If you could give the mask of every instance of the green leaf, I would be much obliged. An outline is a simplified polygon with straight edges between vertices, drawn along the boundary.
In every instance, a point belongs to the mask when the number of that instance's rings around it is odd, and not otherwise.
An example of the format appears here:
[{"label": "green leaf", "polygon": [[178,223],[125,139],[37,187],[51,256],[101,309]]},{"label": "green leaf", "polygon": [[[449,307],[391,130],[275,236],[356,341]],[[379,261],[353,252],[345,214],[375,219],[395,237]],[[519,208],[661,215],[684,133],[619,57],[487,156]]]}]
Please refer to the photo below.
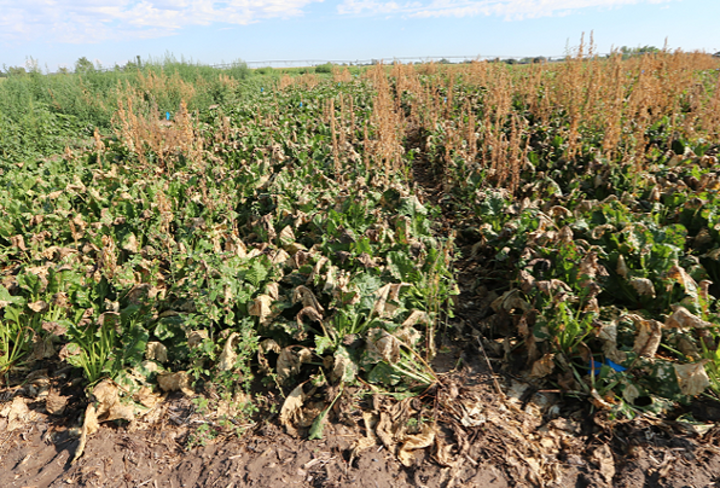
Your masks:
[{"label": "green leaf", "polygon": [[244,274],[244,279],[251,283],[256,289],[266,279],[269,273],[268,266],[269,268],[269,263],[265,263],[266,258],[262,257],[258,257],[253,259],[248,270]]},{"label": "green leaf", "polygon": [[325,420],[330,409],[330,405],[320,413],[315,419],[309,431],[309,440],[317,440],[322,439],[323,435]]},{"label": "green leaf", "polygon": [[16,304],[23,305],[25,301],[24,297],[10,295],[9,291],[2,285],[0,285],[0,308],[4,308],[7,304]]},{"label": "green leaf", "polygon": [[388,253],[388,264],[387,268],[390,273],[395,279],[412,283],[417,283],[420,279],[416,264],[408,255],[395,251]]},{"label": "green leaf", "polygon": [[326,336],[317,335],[315,338],[316,347],[315,348],[315,353],[318,355],[322,355],[326,351],[330,350],[335,346],[332,340]]},{"label": "green leaf", "polygon": [[370,383],[394,386],[401,382],[404,377],[396,371],[391,365],[383,361],[381,361],[375,365],[368,375],[368,380]]}]

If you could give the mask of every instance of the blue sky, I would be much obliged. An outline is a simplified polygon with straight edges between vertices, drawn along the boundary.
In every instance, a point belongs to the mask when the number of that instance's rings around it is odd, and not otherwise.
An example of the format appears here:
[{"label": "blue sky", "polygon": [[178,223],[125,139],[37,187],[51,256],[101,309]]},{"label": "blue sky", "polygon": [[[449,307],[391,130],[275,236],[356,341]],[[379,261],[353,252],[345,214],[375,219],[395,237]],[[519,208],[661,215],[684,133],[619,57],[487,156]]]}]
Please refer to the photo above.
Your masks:
[{"label": "blue sky", "polygon": [[83,56],[108,68],[135,58],[162,58],[166,53],[198,62],[213,64],[241,59],[249,62],[271,60],[357,60],[449,56],[498,56],[503,57],[560,56],[579,44],[581,34],[593,32],[597,50],[602,53],[621,46],[663,46],[666,38],[670,49],[720,51],[720,0],[222,0],[0,0],[0,65],[23,66],[31,56],[43,69],[56,70],[58,66],[74,67],[74,61]]}]

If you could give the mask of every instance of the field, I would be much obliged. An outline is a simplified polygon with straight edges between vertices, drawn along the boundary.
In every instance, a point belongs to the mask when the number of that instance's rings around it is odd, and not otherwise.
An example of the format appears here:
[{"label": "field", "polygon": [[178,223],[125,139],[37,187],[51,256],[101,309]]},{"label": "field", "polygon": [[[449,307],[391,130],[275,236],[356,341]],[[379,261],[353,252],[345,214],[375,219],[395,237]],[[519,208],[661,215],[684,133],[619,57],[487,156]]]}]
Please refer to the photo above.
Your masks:
[{"label": "field", "polygon": [[[384,448],[387,482],[405,472],[410,485],[460,486],[473,476],[493,487],[488,465],[497,470],[495,486],[581,483],[650,486],[693,477],[700,487],[715,482],[720,384],[720,195],[720,61],[702,53],[665,52],[631,57],[599,57],[581,47],[562,63],[521,65],[481,62],[454,65],[324,66],[304,73],[254,72],[241,65],[223,71],[171,61],[102,73],[87,65],[74,74],[10,76],[0,84],[0,376],[4,446],[0,459],[24,483],[104,483],[90,467],[109,424],[132,431],[142,424],[171,432],[184,453],[203,453],[224,442],[262,443],[285,435],[296,451],[332,444],[337,456],[304,458],[291,466],[305,473],[296,481],[314,486],[358,485],[347,469],[372,473],[370,458]],[[41,478],[42,464],[27,472],[19,432],[41,413],[64,449],[57,478]],[[175,407],[187,412],[182,422],[168,423]],[[126,471],[121,486],[145,482]]]}]

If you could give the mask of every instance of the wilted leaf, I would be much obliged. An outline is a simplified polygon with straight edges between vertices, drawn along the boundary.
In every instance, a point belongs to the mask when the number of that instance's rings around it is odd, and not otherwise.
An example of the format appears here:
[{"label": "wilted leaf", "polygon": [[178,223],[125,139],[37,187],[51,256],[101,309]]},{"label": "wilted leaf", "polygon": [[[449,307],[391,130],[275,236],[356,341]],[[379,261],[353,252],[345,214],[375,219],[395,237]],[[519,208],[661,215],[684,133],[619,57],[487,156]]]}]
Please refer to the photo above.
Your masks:
[{"label": "wilted leaf", "polygon": [[317,299],[312,291],[308,288],[306,286],[300,285],[293,290],[293,302],[296,303],[301,302],[304,307],[310,307],[315,309],[320,314],[324,313],[324,310]]},{"label": "wilted leaf", "polygon": [[383,329],[373,328],[368,331],[367,336],[367,353],[368,359],[372,362],[384,361],[390,364],[394,364],[398,361],[400,354],[400,343],[398,339]]},{"label": "wilted leaf", "polygon": [[554,358],[556,354],[545,354],[544,356],[533,363],[532,369],[530,375],[533,378],[542,378],[547,376],[552,373],[555,367]]},{"label": "wilted leaf", "polygon": [[321,314],[313,307],[305,307],[299,311],[296,316],[296,320],[298,323],[298,325],[302,325],[304,323],[304,319],[308,319],[315,322],[323,322],[323,318]]},{"label": "wilted leaf", "polygon": [[628,281],[631,285],[640,296],[648,296],[652,298],[656,298],[656,293],[652,281],[646,278],[632,278]]},{"label": "wilted leaf", "polygon": [[357,373],[357,366],[350,356],[346,348],[341,346],[335,351],[333,364],[333,368],[330,375],[330,380],[334,383],[339,382],[348,383],[353,381]]},{"label": "wilted leaf", "polygon": [[236,332],[232,332],[228,338],[222,351],[218,359],[217,368],[221,371],[228,371],[234,368],[237,355],[235,351],[236,340],[240,335]]},{"label": "wilted leaf", "polygon": [[[690,296],[695,301],[697,301],[698,295],[698,286],[694,279],[687,273],[685,269],[676,264],[670,268],[666,274],[667,278],[675,281],[682,286],[686,294]],[[671,287],[670,289],[667,291],[671,291]]]},{"label": "wilted leaf", "polygon": [[142,405],[147,408],[152,408],[156,405],[162,400],[163,396],[153,392],[152,389],[146,386],[142,386],[134,396],[133,394],[133,399],[138,402]]},{"label": "wilted leaf", "polygon": [[279,248],[272,256],[271,263],[279,265],[291,265],[292,263],[291,256],[284,250]]},{"label": "wilted leaf", "polygon": [[269,295],[273,300],[278,301],[279,299],[279,287],[278,283],[272,282],[266,284],[266,289],[267,295]]},{"label": "wilted leaf", "polygon": [[394,438],[393,427],[391,418],[389,414],[381,411],[379,420],[376,427],[376,433],[378,437],[390,452],[394,452],[397,443]]},{"label": "wilted leaf", "polygon": [[601,327],[598,333],[598,337],[602,342],[602,346],[605,357],[618,364],[624,363],[627,359],[627,354],[623,351],[618,350],[617,343],[617,324],[613,322],[609,324],[605,323],[601,324]]},{"label": "wilted leaf", "polygon": [[40,300],[32,303],[28,303],[27,306],[34,312],[38,313],[42,313],[46,312],[49,308],[49,305],[44,301]]},{"label": "wilted leaf", "polygon": [[193,397],[195,392],[191,389],[190,382],[190,376],[185,372],[181,371],[179,372],[158,374],[157,379],[159,385],[162,390],[167,392],[180,390],[187,396]]},{"label": "wilted leaf", "polygon": [[69,397],[59,395],[56,390],[50,389],[46,398],[45,399],[45,407],[47,412],[52,415],[60,415],[63,413],[68,402]]},{"label": "wilted leaf", "polygon": [[249,313],[250,315],[259,317],[259,321],[261,325],[268,325],[273,317],[271,306],[274,301],[273,298],[268,295],[260,295],[254,299],[253,303],[249,306]]},{"label": "wilted leaf", "polygon": [[278,236],[281,245],[287,250],[287,247],[296,241],[296,238],[293,231],[292,227],[286,226],[280,233]]},{"label": "wilted leaf", "polygon": [[24,427],[26,423],[35,419],[36,414],[27,407],[26,399],[16,395],[11,403],[6,404],[0,413],[0,416],[7,418],[8,422],[7,427],[7,431],[12,431]]},{"label": "wilted leaf", "polygon": [[596,251],[589,251],[580,263],[579,276],[583,277],[580,282],[582,287],[584,282],[590,281],[599,276],[607,276],[607,272],[603,266],[598,263],[598,256]]},{"label": "wilted leaf", "polygon": [[710,385],[710,381],[704,367],[710,360],[703,360],[695,363],[679,364],[673,364],[677,378],[678,384],[682,393],[686,395],[693,396],[699,395]]},{"label": "wilted leaf", "polygon": [[10,237],[11,246],[23,251],[27,251],[27,249],[24,241],[24,237],[21,235],[16,235]]},{"label": "wilted leaf", "polygon": [[297,386],[287,397],[281,409],[280,416],[280,421],[286,428],[288,434],[292,436],[297,436],[298,434],[293,424],[300,415],[306,396],[303,390],[304,383]]},{"label": "wilted leaf", "polygon": [[624,258],[622,254],[621,253],[618,257],[617,265],[616,266],[616,270],[617,274],[626,279],[629,272],[629,271]]},{"label": "wilted leaf", "polygon": [[167,362],[168,358],[167,353],[167,348],[161,343],[156,341],[152,341],[147,343],[145,355],[146,359],[147,359],[163,363]]},{"label": "wilted leaf", "polygon": [[435,429],[433,425],[429,424],[425,424],[419,434],[409,436],[402,445],[398,453],[398,458],[404,466],[408,467],[412,465],[414,460],[414,453],[413,451],[431,446],[433,444],[435,437]]},{"label": "wilted leaf", "polygon": [[502,311],[509,312],[513,310],[518,309],[524,312],[528,312],[532,308],[529,303],[522,298],[521,291],[517,289],[506,291],[503,295],[492,302],[491,306],[494,311],[498,313]]},{"label": "wilted leaf", "polygon": [[208,331],[203,329],[204,330],[198,330],[190,331],[187,335],[188,348],[192,349],[198,347],[203,341],[209,337]]},{"label": "wilted leaf", "polygon": [[623,397],[625,401],[632,405],[636,399],[640,396],[640,392],[636,386],[632,383],[628,382],[625,386],[623,393]]},{"label": "wilted leaf", "polygon": [[125,238],[121,246],[123,249],[134,254],[138,253],[139,245],[137,239],[134,233],[129,233]]},{"label": "wilted leaf", "polygon": [[662,324],[655,320],[646,320],[640,316],[635,314],[628,315],[633,321],[636,327],[637,332],[633,348],[634,352],[641,356],[650,357],[654,357],[662,339]]},{"label": "wilted leaf", "polygon": [[689,312],[686,308],[679,306],[675,308],[675,309],[672,315],[665,320],[665,327],[672,328],[706,328],[714,326],[712,324],[703,320]]},{"label": "wilted leaf", "polygon": [[604,444],[594,450],[591,456],[592,461],[598,466],[601,474],[607,483],[611,485],[616,472],[614,460],[611,449],[607,444]]},{"label": "wilted leaf", "polygon": [[411,347],[415,346],[422,337],[422,334],[416,329],[413,326],[405,325],[397,330],[392,334],[405,344]]},{"label": "wilted leaf", "polygon": [[291,377],[299,373],[302,364],[309,362],[312,358],[312,354],[310,350],[304,347],[298,348],[294,346],[290,346],[283,349],[280,353],[277,360],[276,370],[280,383],[283,384]]},{"label": "wilted leaf", "polygon": [[79,443],[72,461],[73,464],[81,457],[84,451],[88,438],[99,429],[99,425],[94,404],[92,402],[87,406],[84,418],[83,425],[81,429],[81,435]]}]

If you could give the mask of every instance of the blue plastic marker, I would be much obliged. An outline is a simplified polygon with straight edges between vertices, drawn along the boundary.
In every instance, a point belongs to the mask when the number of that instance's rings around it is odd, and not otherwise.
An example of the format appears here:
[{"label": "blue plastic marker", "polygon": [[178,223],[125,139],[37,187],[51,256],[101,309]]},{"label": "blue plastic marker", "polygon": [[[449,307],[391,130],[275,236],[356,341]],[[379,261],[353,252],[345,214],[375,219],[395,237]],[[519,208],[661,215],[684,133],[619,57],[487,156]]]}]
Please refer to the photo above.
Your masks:
[{"label": "blue plastic marker", "polygon": [[300,102],[299,107],[302,108],[303,106],[303,102]]},{"label": "blue plastic marker", "polygon": [[603,365],[607,365],[612,369],[617,372],[623,372],[627,370],[627,368],[617,364],[612,361],[606,358],[604,363],[600,363],[594,360],[590,360],[590,369],[595,369],[599,370]]},{"label": "blue plastic marker", "polygon": [[264,92],[264,88],[262,86],[260,89],[261,93]]},{"label": "blue plastic marker", "polygon": [[166,120],[169,121],[171,116],[170,112],[166,112]]}]

